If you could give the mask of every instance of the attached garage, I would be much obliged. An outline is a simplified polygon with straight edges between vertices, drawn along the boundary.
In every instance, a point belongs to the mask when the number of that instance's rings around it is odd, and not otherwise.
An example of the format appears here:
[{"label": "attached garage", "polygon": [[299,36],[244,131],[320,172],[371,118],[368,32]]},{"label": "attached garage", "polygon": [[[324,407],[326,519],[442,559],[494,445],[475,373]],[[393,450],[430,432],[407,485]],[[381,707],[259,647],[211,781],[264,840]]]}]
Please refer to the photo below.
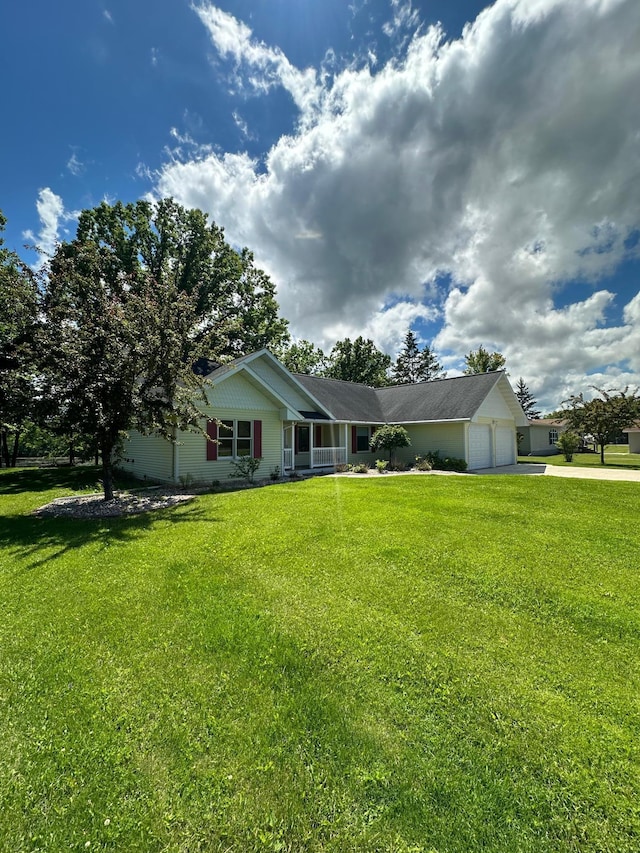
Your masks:
[{"label": "attached garage", "polygon": [[513,428],[498,426],[495,432],[495,465],[500,466],[516,464],[515,445],[515,437]]},{"label": "attached garage", "polygon": [[487,425],[472,424],[469,428],[469,454],[468,469],[471,470],[492,467],[491,440],[491,427]]}]

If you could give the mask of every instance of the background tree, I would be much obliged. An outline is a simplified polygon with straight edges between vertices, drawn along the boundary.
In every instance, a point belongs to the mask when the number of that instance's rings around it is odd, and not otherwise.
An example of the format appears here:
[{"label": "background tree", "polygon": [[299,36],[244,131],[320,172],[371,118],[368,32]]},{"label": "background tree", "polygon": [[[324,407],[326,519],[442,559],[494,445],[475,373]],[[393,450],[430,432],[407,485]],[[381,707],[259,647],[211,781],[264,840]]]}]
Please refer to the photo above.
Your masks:
[{"label": "background tree", "polygon": [[411,329],[405,335],[403,347],[399,353],[392,371],[392,377],[394,384],[413,384],[417,382],[428,381],[446,377],[446,375],[432,350],[427,346],[420,350],[416,336]]},{"label": "background tree", "polygon": [[210,354],[207,339],[202,336],[201,319],[197,311],[197,293],[186,294],[165,273],[158,282],[148,270],[142,271],[133,264],[126,270],[115,266],[111,249],[85,237],[59,246],[52,258],[44,285],[43,311],[47,358],[41,364],[44,396],[55,403],[60,425],[68,432],[90,433],[96,437],[102,459],[105,501],[113,498],[113,468],[115,451],[124,432],[134,427],[144,433],[156,432],[171,439],[175,429],[199,428],[198,392],[202,393],[202,380],[193,373],[192,364],[203,352]]},{"label": "background tree", "polygon": [[326,368],[327,359],[323,351],[307,340],[303,339],[292,344],[280,353],[280,359],[287,369],[294,373],[313,375],[323,375]]},{"label": "background tree", "polygon": [[390,384],[387,373],[391,365],[391,357],[378,349],[371,340],[360,336],[353,341],[348,338],[337,342],[332,349],[325,374],[328,377],[368,385],[372,387],[380,387]]},{"label": "background tree", "polygon": [[623,430],[633,425],[640,416],[640,399],[635,392],[628,393],[628,386],[620,392],[613,389],[602,389],[595,386],[590,386],[602,396],[585,401],[583,394],[573,395],[566,401],[567,407],[564,412],[564,416],[572,429],[583,435],[593,435],[600,447],[601,464],[605,464],[605,446]]},{"label": "background tree", "polygon": [[0,210],[0,466],[3,460],[7,466],[16,466],[19,440],[23,424],[32,412],[35,395],[36,363],[36,347],[38,328],[39,293],[35,275],[16,255],[5,247],[2,234],[7,221]]},{"label": "background tree", "polygon": [[224,230],[208,220],[207,214],[195,209],[186,209],[170,198],[153,203],[141,201],[125,205],[120,202],[112,206],[105,203],[80,215],[77,238],[81,243],[91,241],[101,248],[103,272],[112,286],[121,275],[136,281],[147,277],[161,286],[170,286],[194,299],[195,312],[200,319],[198,335],[207,340],[219,358],[234,358],[265,347],[277,350],[289,340],[288,323],[279,314],[274,285],[266,274],[255,266],[253,254],[246,248],[236,252],[224,239]]},{"label": "background tree", "polygon": [[380,450],[387,450],[389,453],[389,460],[392,464],[394,451],[399,448],[410,446],[411,444],[410,438],[406,429],[400,425],[386,424],[376,430],[370,440],[370,447],[373,452],[377,452]]},{"label": "background tree", "polygon": [[477,351],[472,351],[465,356],[466,369],[463,371],[465,375],[477,374],[501,370],[504,368],[506,360],[504,356],[498,352],[489,353],[481,344]]},{"label": "background tree", "polygon": [[540,411],[536,409],[536,401],[524,381],[522,377],[520,377],[517,383],[515,393],[525,414],[528,419],[538,419],[540,416]]},{"label": "background tree", "polygon": [[563,454],[566,461],[571,463],[574,453],[576,453],[581,444],[581,438],[577,433],[571,430],[566,430],[565,432],[561,433],[556,442],[556,445]]}]

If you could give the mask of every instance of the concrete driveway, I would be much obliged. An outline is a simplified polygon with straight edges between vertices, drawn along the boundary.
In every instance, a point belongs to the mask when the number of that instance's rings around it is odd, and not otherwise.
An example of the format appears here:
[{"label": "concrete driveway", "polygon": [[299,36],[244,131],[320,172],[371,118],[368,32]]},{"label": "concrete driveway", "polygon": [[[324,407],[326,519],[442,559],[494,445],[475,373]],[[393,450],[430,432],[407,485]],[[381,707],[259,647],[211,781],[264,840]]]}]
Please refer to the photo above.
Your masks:
[{"label": "concrete driveway", "polygon": [[482,469],[471,472],[479,475],[496,474],[541,475],[571,478],[640,482],[640,470],[631,470],[594,467],[575,467],[551,465],[546,465],[542,463],[524,463],[515,465],[503,466],[496,468]]}]

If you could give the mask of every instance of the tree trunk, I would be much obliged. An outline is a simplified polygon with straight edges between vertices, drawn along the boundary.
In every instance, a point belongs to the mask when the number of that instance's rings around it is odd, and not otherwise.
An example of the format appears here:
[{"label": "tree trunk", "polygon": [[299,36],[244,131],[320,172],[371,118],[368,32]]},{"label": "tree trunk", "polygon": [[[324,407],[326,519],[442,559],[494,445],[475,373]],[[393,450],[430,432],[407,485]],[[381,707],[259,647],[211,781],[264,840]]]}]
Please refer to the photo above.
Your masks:
[{"label": "tree trunk", "polygon": [[71,433],[69,441],[69,466],[73,466],[75,462],[75,452],[74,437]]},{"label": "tree trunk", "polygon": [[114,496],[113,489],[113,478],[112,455],[113,447],[102,443],[101,445],[102,467],[102,475],[104,494],[104,500],[107,501],[113,500]]},{"label": "tree trunk", "polygon": [[605,463],[605,444],[604,440],[601,440],[600,445],[600,450],[601,464],[604,465]]},{"label": "tree trunk", "polygon": [[19,430],[17,430],[14,435],[14,439],[12,452],[11,457],[11,467],[15,468],[17,466],[17,462],[19,447],[20,434],[21,434]]},{"label": "tree trunk", "polygon": [[10,466],[10,458],[8,449],[7,434],[6,428],[2,431],[1,452],[3,458],[4,458],[5,465],[8,469]]}]

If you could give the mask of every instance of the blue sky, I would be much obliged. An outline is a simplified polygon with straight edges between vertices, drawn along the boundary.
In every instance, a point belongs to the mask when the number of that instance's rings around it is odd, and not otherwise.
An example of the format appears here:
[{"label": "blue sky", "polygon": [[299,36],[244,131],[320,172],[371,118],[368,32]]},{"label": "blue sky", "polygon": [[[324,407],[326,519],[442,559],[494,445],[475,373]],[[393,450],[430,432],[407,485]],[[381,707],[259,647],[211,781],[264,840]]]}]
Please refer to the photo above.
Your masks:
[{"label": "blue sky", "polygon": [[26,257],[23,242],[37,242],[45,251],[74,234],[76,212],[101,202],[167,195],[207,210],[235,245],[248,245],[276,283],[281,306],[294,334],[328,348],[338,338],[363,334],[394,355],[409,325],[432,344],[452,374],[459,370],[465,353],[481,344],[504,352],[513,382],[522,375],[545,410],[593,384],[611,387],[640,384],[640,9],[638,0],[500,0],[485,9],[483,3],[394,0],[228,0],[190,4],[181,0],[71,0],[60,5],[27,0],[4,10],[1,63],[5,92],[0,205],[8,219],[6,243]]}]

